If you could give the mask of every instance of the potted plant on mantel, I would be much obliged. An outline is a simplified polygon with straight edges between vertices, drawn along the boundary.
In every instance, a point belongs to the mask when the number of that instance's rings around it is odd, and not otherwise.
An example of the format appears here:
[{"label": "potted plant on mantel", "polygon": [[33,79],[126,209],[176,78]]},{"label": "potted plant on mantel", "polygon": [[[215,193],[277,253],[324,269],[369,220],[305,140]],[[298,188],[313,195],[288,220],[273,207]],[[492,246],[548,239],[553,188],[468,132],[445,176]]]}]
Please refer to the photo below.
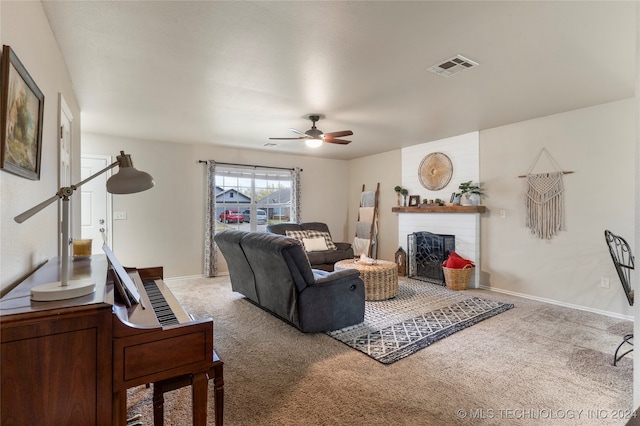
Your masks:
[{"label": "potted plant on mantel", "polygon": [[408,207],[407,198],[409,194],[409,193],[408,189],[402,188],[400,192],[402,194],[403,198],[403,204],[406,208],[407,205]]},{"label": "potted plant on mantel", "polygon": [[[397,201],[397,205],[398,207],[403,206],[407,207],[407,197],[409,193],[408,189],[403,188],[400,186],[396,186],[394,189],[397,194],[398,199]],[[401,197],[402,197],[404,201],[401,205]]]},{"label": "potted plant on mantel", "polygon": [[484,195],[483,191],[479,184],[477,185],[472,183],[472,181],[468,181],[460,184],[459,187],[460,192],[455,194],[455,197],[459,197],[462,202],[462,205],[479,205],[481,196]]},{"label": "potted plant on mantel", "polygon": [[402,196],[401,192],[403,188],[400,186],[395,186],[395,188],[394,189],[397,194],[397,206],[400,207],[401,205],[401,196]]}]

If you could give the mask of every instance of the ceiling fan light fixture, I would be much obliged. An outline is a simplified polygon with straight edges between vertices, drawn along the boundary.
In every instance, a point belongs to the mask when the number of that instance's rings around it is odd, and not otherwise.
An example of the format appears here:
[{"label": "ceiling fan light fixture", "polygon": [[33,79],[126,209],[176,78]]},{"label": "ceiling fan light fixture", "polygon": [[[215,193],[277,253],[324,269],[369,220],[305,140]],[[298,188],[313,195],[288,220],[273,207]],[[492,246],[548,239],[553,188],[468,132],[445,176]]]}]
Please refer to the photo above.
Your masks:
[{"label": "ceiling fan light fixture", "polygon": [[321,146],[323,142],[324,141],[320,138],[308,138],[310,139],[306,139],[305,142],[306,146],[312,148],[317,148]]},{"label": "ceiling fan light fixture", "polygon": [[315,124],[320,118],[324,118],[324,115],[320,114],[312,114],[307,117],[312,123],[312,128],[304,132],[290,127],[290,131],[291,131],[299,135],[298,137],[284,138],[268,138],[271,140],[304,140],[307,146],[313,148],[319,148],[324,142],[333,144],[346,145],[352,141],[341,139],[341,137],[353,135],[352,130],[346,130],[335,132],[325,133],[321,130],[317,128]]}]

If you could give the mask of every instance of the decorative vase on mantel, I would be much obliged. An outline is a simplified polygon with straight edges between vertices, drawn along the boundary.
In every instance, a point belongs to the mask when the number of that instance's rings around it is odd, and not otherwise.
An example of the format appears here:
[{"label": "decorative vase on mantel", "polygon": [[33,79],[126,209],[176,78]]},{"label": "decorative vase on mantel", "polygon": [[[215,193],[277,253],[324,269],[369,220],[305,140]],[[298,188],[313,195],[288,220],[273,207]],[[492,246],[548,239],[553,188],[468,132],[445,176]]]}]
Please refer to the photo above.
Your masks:
[{"label": "decorative vase on mantel", "polygon": [[401,193],[399,192],[397,192],[397,207],[401,207]]},{"label": "decorative vase on mantel", "polygon": [[465,206],[478,206],[480,202],[480,195],[475,193],[471,193],[469,194],[465,194],[462,198],[462,205]]}]

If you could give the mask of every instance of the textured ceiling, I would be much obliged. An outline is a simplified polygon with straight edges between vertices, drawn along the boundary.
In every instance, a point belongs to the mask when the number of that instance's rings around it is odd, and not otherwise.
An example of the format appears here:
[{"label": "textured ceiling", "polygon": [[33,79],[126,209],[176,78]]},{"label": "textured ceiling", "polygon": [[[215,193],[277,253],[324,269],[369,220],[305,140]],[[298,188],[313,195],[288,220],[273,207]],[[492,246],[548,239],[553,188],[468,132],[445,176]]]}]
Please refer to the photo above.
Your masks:
[{"label": "textured ceiling", "polygon": [[[438,139],[635,96],[636,2],[493,2],[313,1],[309,2],[233,1],[43,1],[44,8],[65,59],[82,112],[83,131],[156,140],[220,145],[341,159],[351,159]],[[278,147],[265,147],[269,137],[296,137],[288,128],[307,130],[312,124],[303,117],[311,112],[327,115],[316,126],[326,132],[352,129],[350,146],[324,145],[314,151],[299,141],[278,141]],[[481,65],[446,79],[426,69],[459,53]]]}]

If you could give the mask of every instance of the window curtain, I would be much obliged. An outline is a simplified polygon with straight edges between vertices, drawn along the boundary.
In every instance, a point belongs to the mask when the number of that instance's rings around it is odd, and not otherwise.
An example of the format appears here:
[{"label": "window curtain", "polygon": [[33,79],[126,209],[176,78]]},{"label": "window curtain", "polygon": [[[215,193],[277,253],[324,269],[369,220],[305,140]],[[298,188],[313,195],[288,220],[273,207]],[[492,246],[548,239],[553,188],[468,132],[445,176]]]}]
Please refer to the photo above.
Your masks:
[{"label": "window curtain", "polygon": [[216,276],[218,271],[216,246],[214,240],[216,225],[216,188],[215,177],[216,163],[212,160],[208,160],[206,177],[207,181],[207,197],[206,204],[205,227],[204,266],[204,275],[208,277],[212,277]]},{"label": "window curtain", "polygon": [[301,196],[301,171],[303,170],[297,167],[291,170],[291,179],[292,183],[291,196],[291,222],[298,223],[301,221],[301,208],[300,204]]}]

